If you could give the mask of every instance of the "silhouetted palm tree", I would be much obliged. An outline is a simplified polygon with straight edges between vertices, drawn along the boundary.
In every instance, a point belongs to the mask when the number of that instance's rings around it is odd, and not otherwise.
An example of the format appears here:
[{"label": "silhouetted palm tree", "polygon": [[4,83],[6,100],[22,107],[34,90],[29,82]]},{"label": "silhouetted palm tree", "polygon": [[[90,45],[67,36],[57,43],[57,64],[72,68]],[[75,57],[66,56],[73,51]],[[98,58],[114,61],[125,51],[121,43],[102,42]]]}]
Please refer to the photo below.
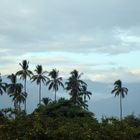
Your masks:
[{"label": "silhouetted palm tree", "polygon": [[3,82],[2,83],[1,73],[0,75],[0,92],[1,96],[5,91],[6,93],[6,86],[7,84]]},{"label": "silhouetted palm tree", "polygon": [[83,103],[81,102],[82,100],[81,94],[83,91],[83,86],[87,86],[87,84],[83,81],[80,79],[82,74],[83,73],[78,74],[80,73],[76,70],[74,70],[70,73],[71,75],[66,83],[66,90],[69,91],[70,97],[71,95],[71,99],[75,104],[79,104],[79,102]]},{"label": "silhouetted palm tree", "polygon": [[24,103],[26,96],[24,92],[22,91],[23,89],[23,85],[21,83],[17,83],[16,75],[14,74],[9,75],[7,78],[10,79],[11,83],[7,85],[7,92],[10,97],[12,97],[12,99],[14,103],[15,109],[21,110],[20,109],[20,104],[23,103]]},{"label": "silhouetted palm tree", "polygon": [[125,96],[126,93],[127,95],[128,89],[126,87],[122,87],[122,83],[121,80],[116,80],[118,81],[115,81],[114,85],[114,89],[110,92],[113,93],[115,93],[115,96],[120,96],[120,120],[122,120],[122,98],[126,97]]},{"label": "silhouetted palm tree", "polygon": [[49,73],[50,78],[46,83],[47,86],[48,84],[48,89],[51,90],[51,89],[54,90],[55,94],[55,103],[56,101],[56,93],[58,90],[60,85],[63,89],[64,87],[64,86],[62,82],[62,77],[59,77],[59,71],[58,71],[55,69],[54,69],[50,72]]},{"label": "silhouetted palm tree", "polygon": [[22,84],[18,84],[20,85],[17,85],[15,93],[8,94],[10,95],[8,96],[12,97],[12,99],[14,102],[15,108],[19,110],[21,110],[21,106],[20,108],[21,103],[24,103],[26,96],[22,90],[23,88]]},{"label": "silhouetted palm tree", "polygon": [[[29,68],[29,61],[25,60],[23,60],[21,64],[20,62],[19,65],[20,65],[22,69],[17,72],[16,75],[20,76],[20,78],[24,80],[24,91],[27,99],[26,85],[27,79],[27,77],[31,77],[32,73],[33,75],[32,71],[31,71],[27,68]],[[26,113],[26,98],[25,100],[25,109],[24,107]]]},{"label": "silhouetted palm tree", "polygon": [[47,79],[49,78],[45,76],[46,71],[43,71],[42,65],[37,65],[35,70],[36,74],[32,76],[31,81],[32,79],[32,82],[36,81],[37,85],[39,85],[39,106],[41,102],[41,83],[43,82],[44,85],[46,81],[46,79]]}]

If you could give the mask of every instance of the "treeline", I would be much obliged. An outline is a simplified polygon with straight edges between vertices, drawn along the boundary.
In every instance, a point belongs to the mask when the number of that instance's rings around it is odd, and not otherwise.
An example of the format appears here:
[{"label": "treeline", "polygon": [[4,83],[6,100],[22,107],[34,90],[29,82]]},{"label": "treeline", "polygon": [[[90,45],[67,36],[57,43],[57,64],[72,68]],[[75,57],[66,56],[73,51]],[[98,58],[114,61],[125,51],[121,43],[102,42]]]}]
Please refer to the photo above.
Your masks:
[{"label": "treeline", "polygon": [[[75,104],[70,100],[60,99],[56,101],[51,101],[46,98],[31,114],[25,114],[25,112],[14,112],[15,110],[8,109],[6,110],[0,111],[0,140],[140,140],[140,116],[138,117],[131,115],[127,116],[120,121],[119,119],[113,117],[109,118],[103,117],[101,121],[99,121],[95,118],[94,114],[84,109],[80,106]],[[16,118],[15,116],[16,113]]]}]

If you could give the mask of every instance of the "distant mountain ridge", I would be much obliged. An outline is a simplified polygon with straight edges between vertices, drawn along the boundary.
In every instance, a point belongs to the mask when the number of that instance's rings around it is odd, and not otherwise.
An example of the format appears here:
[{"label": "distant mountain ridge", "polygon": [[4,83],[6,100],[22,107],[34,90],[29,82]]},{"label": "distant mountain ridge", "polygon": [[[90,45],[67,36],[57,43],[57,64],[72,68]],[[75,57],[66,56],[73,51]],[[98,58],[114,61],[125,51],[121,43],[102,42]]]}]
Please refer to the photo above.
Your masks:
[{"label": "distant mountain ridge", "polygon": [[[89,105],[89,110],[95,113],[96,117],[100,118],[103,116],[119,116],[119,99],[117,96],[116,99],[112,93],[111,95],[111,91],[113,88],[113,83],[94,82],[90,80],[85,80],[88,86],[88,90],[92,92],[93,94],[91,97],[91,101],[90,99],[88,103]],[[140,114],[140,110],[139,108],[140,104],[139,99],[140,101],[140,83],[125,83],[125,85],[123,85],[129,89],[128,95],[123,99],[123,114],[126,115],[133,113],[138,114]],[[37,87],[36,83],[32,83],[29,81],[27,81],[27,90],[28,94],[27,101],[27,110],[28,112],[32,112],[37,105],[38,103],[38,85]],[[12,100],[6,95],[2,95],[4,96],[0,96],[0,108],[4,108],[12,106],[14,104],[10,101]],[[49,92],[46,86],[43,86],[42,89],[42,97],[48,97],[54,100],[54,95],[51,90]],[[62,90],[62,88],[58,91],[57,95],[57,99],[58,98],[62,97],[69,98],[69,96],[67,92]],[[2,78],[4,82],[8,82],[7,76],[3,76]]]}]

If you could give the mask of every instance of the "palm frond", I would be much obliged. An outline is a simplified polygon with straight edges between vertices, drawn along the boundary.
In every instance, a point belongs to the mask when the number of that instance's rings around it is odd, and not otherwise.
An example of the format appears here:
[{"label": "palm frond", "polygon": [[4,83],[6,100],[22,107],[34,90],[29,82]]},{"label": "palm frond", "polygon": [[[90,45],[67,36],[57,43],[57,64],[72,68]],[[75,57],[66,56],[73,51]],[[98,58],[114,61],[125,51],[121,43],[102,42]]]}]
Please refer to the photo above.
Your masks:
[{"label": "palm frond", "polygon": [[54,83],[52,82],[51,82],[48,89],[51,90],[52,88]]}]

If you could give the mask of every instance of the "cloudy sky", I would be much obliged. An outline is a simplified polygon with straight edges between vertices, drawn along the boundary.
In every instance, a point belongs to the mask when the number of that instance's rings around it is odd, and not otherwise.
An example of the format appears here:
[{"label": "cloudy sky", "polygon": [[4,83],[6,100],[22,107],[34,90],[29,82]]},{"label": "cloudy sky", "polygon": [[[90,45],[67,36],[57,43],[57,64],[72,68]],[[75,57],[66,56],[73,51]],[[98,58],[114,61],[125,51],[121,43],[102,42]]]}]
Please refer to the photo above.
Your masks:
[{"label": "cloudy sky", "polygon": [[0,71],[2,75],[14,72],[20,68],[18,64],[24,59],[30,60],[30,69],[34,69],[37,64],[43,65],[44,69],[49,70],[56,68],[60,70],[61,75],[67,76],[71,70],[76,69],[84,73],[84,78],[93,80],[94,81],[102,81],[113,82],[119,78],[126,82],[139,82],[140,80],[140,23],[140,0],[11,0],[0,0]]}]

